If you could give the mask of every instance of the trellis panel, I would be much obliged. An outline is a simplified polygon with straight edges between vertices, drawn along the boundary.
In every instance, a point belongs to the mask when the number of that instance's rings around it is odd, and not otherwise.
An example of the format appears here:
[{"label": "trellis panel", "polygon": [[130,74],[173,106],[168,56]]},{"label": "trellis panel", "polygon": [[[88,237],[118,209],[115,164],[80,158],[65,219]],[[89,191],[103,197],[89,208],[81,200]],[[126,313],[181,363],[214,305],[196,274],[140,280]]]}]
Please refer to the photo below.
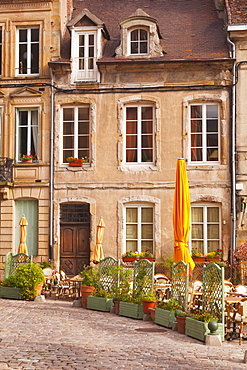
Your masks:
[{"label": "trellis panel", "polygon": [[133,290],[136,294],[140,294],[142,293],[144,294],[151,290],[153,290],[154,278],[154,262],[151,262],[146,259],[142,259],[138,261],[135,261],[134,265],[133,278],[134,278],[133,285]]},{"label": "trellis panel", "polygon": [[171,297],[175,300],[182,306],[184,310],[187,310],[188,296],[189,271],[189,264],[187,264],[183,261],[178,261],[177,263],[173,264],[172,273],[172,282],[171,293]]},{"label": "trellis panel", "polygon": [[107,291],[109,291],[117,287],[119,283],[119,274],[116,267],[120,266],[120,260],[116,260],[115,258],[111,257],[107,257],[103,259],[101,259],[99,264],[100,282],[103,289]]}]

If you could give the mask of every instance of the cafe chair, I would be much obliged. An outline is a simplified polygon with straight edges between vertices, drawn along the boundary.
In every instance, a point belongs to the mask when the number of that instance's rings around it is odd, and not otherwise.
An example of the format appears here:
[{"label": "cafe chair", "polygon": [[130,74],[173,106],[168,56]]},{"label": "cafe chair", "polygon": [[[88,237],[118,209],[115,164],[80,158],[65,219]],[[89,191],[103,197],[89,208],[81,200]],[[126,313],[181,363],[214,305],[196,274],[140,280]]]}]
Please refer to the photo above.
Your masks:
[{"label": "cafe chair", "polygon": [[154,275],[154,288],[157,299],[157,300],[162,301],[168,300],[170,297],[170,290],[171,286],[170,279],[165,275],[160,273]]},{"label": "cafe chair", "polygon": [[192,312],[201,308],[202,302],[202,281],[197,280],[192,283],[192,286],[189,293],[189,298],[188,309],[192,311]]},{"label": "cafe chair", "polygon": [[247,336],[246,330],[247,324],[247,298],[243,298],[236,302],[227,302],[227,300],[225,305],[226,317],[226,339],[229,340],[239,337],[239,345],[243,344],[242,343],[243,337]]},{"label": "cafe chair", "polygon": [[43,269],[44,277],[44,283],[42,289],[42,293],[40,293],[46,297],[47,295],[51,296],[52,290],[54,283],[54,271],[52,268],[48,267]]},{"label": "cafe chair", "polygon": [[67,298],[71,299],[69,300],[76,299],[78,296],[78,290],[76,285],[75,282],[68,278],[64,271],[61,270],[60,273],[56,272],[55,274],[56,282],[57,280],[56,293],[56,299],[68,297]]},{"label": "cafe chair", "polygon": [[247,287],[243,285],[240,285],[240,284],[236,286],[235,287],[234,291],[237,293],[242,294],[246,294],[247,292]]}]

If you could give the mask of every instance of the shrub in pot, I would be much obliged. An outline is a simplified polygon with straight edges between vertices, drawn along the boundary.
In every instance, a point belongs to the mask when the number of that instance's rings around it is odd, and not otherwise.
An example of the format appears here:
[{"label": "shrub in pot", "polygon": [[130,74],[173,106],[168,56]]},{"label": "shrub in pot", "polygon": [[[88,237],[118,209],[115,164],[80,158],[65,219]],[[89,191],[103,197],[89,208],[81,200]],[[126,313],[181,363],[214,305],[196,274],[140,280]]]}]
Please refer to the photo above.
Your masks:
[{"label": "shrub in pot", "polygon": [[90,296],[95,289],[99,284],[99,280],[100,276],[99,274],[99,270],[97,266],[94,267],[86,266],[83,271],[80,272],[79,275],[81,278],[81,286],[80,288],[82,300],[82,306],[83,308],[87,308],[87,297]]},{"label": "shrub in pot", "polygon": [[146,314],[150,314],[150,310],[151,308],[155,308],[157,303],[157,298],[153,291],[154,290],[150,290],[150,291],[143,295],[142,299],[143,309],[143,313]]}]

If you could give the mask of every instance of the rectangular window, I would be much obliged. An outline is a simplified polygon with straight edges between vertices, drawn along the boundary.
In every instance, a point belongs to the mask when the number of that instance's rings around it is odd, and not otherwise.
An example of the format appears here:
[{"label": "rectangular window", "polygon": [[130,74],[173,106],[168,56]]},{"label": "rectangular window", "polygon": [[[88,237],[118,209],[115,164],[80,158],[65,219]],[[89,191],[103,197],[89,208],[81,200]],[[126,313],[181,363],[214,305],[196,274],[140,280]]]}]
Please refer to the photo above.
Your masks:
[{"label": "rectangular window", "polygon": [[214,162],[219,162],[219,143],[220,139],[219,134],[219,106],[214,104],[197,104],[190,106],[190,161],[193,162],[203,163]]},{"label": "rectangular window", "polygon": [[154,149],[154,115],[152,106],[128,106],[125,111],[126,115],[125,120],[125,159],[126,163],[153,163]]},{"label": "rectangular window", "polygon": [[153,222],[153,207],[143,206],[145,205],[140,205],[134,206],[126,206],[125,224],[126,232],[126,240],[125,238],[126,246],[126,251],[133,251],[143,252],[147,250],[153,253],[153,231],[154,227]]},{"label": "rectangular window", "polygon": [[66,158],[71,157],[79,158],[83,158],[89,161],[90,157],[90,122],[89,113],[90,111],[89,106],[81,106],[79,107],[69,107],[63,108],[62,112],[63,128],[63,152],[62,159],[63,163],[67,162]]},{"label": "rectangular window", "polygon": [[192,249],[196,251],[205,255],[210,252],[216,251],[221,248],[221,241],[220,218],[220,207],[213,205],[197,205],[191,207],[191,245]]},{"label": "rectangular window", "polygon": [[22,155],[28,154],[32,153],[38,155],[38,149],[39,117],[38,119],[39,113],[39,108],[21,108],[16,110],[17,134],[16,157],[17,162]]},{"label": "rectangular window", "polygon": [[[76,80],[81,80],[85,81],[90,80],[96,80],[97,75],[96,56],[97,51],[96,46],[96,32],[93,31],[91,32],[75,33],[74,62],[73,68],[75,68],[74,72]],[[72,54],[73,52],[73,44],[72,46]]]},{"label": "rectangular window", "polygon": [[16,67],[18,76],[23,74],[26,75],[39,74],[39,28],[35,28],[21,28],[17,29],[17,48],[18,46],[17,55],[17,65]]},{"label": "rectangular window", "polygon": [[148,50],[148,34],[146,30],[140,29],[136,29],[130,32],[130,54],[147,54]]},{"label": "rectangular window", "polygon": [[29,255],[34,255],[34,256],[38,255],[38,200],[24,200],[16,200],[15,205],[15,253],[17,253],[20,240],[20,227],[19,223],[22,215],[25,215],[28,224],[26,227],[27,234],[26,239],[26,243]]}]

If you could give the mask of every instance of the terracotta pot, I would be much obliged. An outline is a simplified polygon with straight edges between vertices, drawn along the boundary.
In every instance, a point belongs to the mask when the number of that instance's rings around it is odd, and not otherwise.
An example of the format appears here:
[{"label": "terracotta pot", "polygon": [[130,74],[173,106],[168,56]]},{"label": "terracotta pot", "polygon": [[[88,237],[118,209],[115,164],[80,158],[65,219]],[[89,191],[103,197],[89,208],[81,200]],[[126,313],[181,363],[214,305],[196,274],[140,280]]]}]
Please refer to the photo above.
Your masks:
[{"label": "terracotta pot", "polygon": [[82,167],[82,162],[69,162],[69,166],[72,167]]},{"label": "terracotta pot", "polygon": [[32,159],[28,159],[26,160],[22,160],[22,163],[32,163]]},{"label": "terracotta pot", "polygon": [[192,257],[193,261],[196,262],[205,262],[206,260],[207,259],[203,256],[201,257]]},{"label": "terracotta pot", "polygon": [[87,300],[88,296],[90,296],[95,289],[95,287],[91,286],[81,286],[80,289],[82,300],[82,308],[87,308]]},{"label": "terracotta pot", "polygon": [[114,303],[114,313],[117,315],[119,315],[119,311],[120,301],[115,300]]},{"label": "terracotta pot", "polygon": [[122,260],[125,262],[132,262],[137,260],[137,258],[135,257],[122,257]]},{"label": "terracotta pot", "polygon": [[142,300],[144,301],[142,301],[143,305],[143,313],[146,314],[150,314],[149,309],[151,308],[155,308],[157,303],[157,301]]},{"label": "terracotta pot", "polygon": [[149,308],[149,311],[152,321],[156,320],[155,319],[155,308]]},{"label": "terracotta pot", "polygon": [[43,284],[43,282],[42,282],[36,286],[37,293],[37,297],[39,295],[41,295]]},{"label": "terracotta pot", "polygon": [[181,317],[183,316],[177,316],[176,319],[177,319],[178,329],[178,333],[185,334],[185,330],[186,318],[185,316]]}]

